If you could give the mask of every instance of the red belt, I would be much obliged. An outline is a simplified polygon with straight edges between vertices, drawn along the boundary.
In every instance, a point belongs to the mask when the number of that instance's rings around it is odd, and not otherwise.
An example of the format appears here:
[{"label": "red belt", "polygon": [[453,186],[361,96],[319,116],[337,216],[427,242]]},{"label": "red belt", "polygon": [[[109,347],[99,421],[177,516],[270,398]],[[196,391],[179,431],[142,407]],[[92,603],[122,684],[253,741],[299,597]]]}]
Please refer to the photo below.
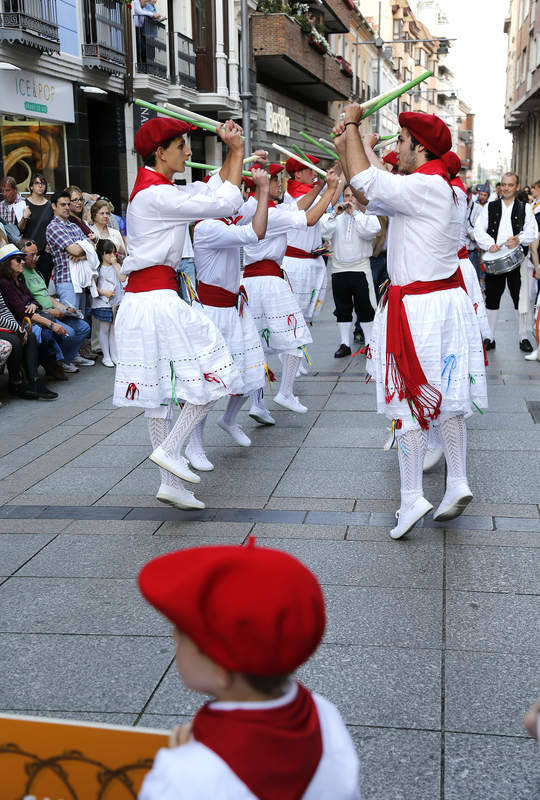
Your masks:
[{"label": "red belt", "polygon": [[125,292],[132,292],[136,293],[145,292],[162,289],[169,289],[176,292],[178,287],[176,277],[176,272],[172,267],[165,265],[156,265],[143,269],[134,271],[129,274],[128,282],[125,288]]},{"label": "red belt", "polygon": [[[459,268],[450,278],[433,281],[417,281],[404,286],[390,286],[388,292],[387,332],[386,353],[385,401],[389,404],[397,391],[399,400],[406,399],[421,428],[425,429],[429,428],[429,421],[439,417],[442,398],[441,393],[428,383],[417,356],[407,317],[403,299],[407,295],[417,295],[457,288],[467,291]],[[389,376],[394,387],[393,392],[389,391]]]},{"label": "red belt", "polygon": [[281,268],[275,261],[266,259],[252,263],[244,268],[243,278],[266,276],[273,276],[283,278],[283,273]]},{"label": "red belt", "polygon": [[197,284],[197,293],[201,303],[207,305],[222,308],[237,307],[238,299],[242,295],[247,302],[247,295],[244,287],[240,286],[239,292],[237,294],[229,291],[221,287],[201,282]]},{"label": "red belt", "polygon": [[459,259],[467,259],[468,257],[468,250],[466,246],[464,246],[458,251],[457,255]]},{"label": "red belt", "polygon": [[285,256],[304,259],[310,259],[317,258],[312,253],[296,247],[292,246],[287,246],[286,253],[285,251]]}]

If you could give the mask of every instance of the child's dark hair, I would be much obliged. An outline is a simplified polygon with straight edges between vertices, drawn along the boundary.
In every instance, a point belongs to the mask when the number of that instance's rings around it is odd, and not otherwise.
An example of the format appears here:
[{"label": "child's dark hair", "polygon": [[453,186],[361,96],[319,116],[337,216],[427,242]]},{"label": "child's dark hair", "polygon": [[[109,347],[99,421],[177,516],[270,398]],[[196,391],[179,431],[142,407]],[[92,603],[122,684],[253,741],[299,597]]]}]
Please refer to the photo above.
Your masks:
[{"label": "child's dark hair", "polygon": [[112,240],[108,239],[99,239],[96,246],[96,253],[101,264],[104,254],[114,253],[118,252],[116,246]]},{"label": "child's dark hair", "polygon": [[275,694],[278,690],[283,688],[290,676],[290,673],[279,675],[255,675],[242,673],[242,676],[247,683],[254,689],[264,694],[271,695]]}]

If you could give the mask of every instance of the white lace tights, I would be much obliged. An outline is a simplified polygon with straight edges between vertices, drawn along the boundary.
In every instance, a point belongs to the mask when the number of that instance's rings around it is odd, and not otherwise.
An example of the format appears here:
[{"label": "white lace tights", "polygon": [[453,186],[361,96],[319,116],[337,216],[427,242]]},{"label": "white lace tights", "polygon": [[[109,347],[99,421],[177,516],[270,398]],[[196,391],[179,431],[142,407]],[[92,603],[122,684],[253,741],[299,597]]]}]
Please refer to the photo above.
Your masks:
[{"label": "white lace tights", "polygon": [[284,353],[282,357],[282,371],[280,387],[280,393],[289,398],[293,396],[293,391],[294,383],[297,373],[300,358],[303,356],[300,352],[298,355],[292,355],[289,353]]},{"label": "white lace tights", "polygon": [[428,441],[428,432],[421,429],[416,429],[397,434],[398,456],[400,469],[401,487],[401,509],[412,506],[416,500],[423,496],[423,463]]},{"label": "white lace tights", "polygon": [[[147,417],[149,434],[152,448],[153,450],[160,446],[168,435],[172,426],[172,420],[170,414],[165,418]],[[161,482],[167,486],[175,488],[183,488],[182,480],[172,473],[160,468]]]},{"label": "white lace tights", "polygon": [[467,444],[466,425],[463,414],[443,420],[436,428],[440,437],[447,465],[447,488],[464,481],[467,482],[466,469],[466,450]]}]

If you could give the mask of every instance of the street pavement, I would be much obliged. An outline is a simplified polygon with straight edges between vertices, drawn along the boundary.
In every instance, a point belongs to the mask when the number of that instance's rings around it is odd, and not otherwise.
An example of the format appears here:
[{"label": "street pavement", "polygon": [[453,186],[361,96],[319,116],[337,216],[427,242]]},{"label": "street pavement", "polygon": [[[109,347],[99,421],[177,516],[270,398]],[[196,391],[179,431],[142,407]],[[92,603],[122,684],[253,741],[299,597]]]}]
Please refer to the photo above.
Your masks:
[{"label": "street pavement", "polygon": [[[540,363],[525,362],[519,348],[513,310],[506,301],[498,325],[496,350],[489,355],[489,411],[468,420],[469,476],[475,499],[462,517],[443,526],[430,520],[397,543],[388,537],[400,499],[396,450],[384,452],[388,421],[374,413],[374,385],[365,383],[363,356],[334,360],[337,333],[329,297],[321,320],[313,327],[312,374],[297,381],[298,396],[310,409],[304,416],[277,409],[267,392],[268,406],[278,422],[274,428],[260,428],[241,411],[241,420],[253,443],[250,449],[235,446],[214,423],[219,411],[213,411],[205,430],[209,456],[217,469],[203,475],[195,493],[208,504],[203,512],[181,512],[157,503],[158,470],[150,461],[145,421],[137,410],[112,408],[113,370],[96,365],[58,385],[58,401],[33,403],[4,397],[6,377],[0,377],[0,426],[0,709],[11,712],[163,728],[190,718],[202,699],[183,688],[175,672],[169,626],[138,595],[134,577],[149,558],[180,548],[215,543],[242,543],[253,533],[261,546],[279,547],[301,558],[321,579],[328,606],[328,626],[323,645],[299,674],[306,684],[334,701],[344,716],[360,754],[364,800],[537,800],[540,796],[539,753],[523,729],[522,715],[539,692],[540,507]],[[436,506],[442,495],[444,469],[441,463],[425,478],[425,494]]]}]

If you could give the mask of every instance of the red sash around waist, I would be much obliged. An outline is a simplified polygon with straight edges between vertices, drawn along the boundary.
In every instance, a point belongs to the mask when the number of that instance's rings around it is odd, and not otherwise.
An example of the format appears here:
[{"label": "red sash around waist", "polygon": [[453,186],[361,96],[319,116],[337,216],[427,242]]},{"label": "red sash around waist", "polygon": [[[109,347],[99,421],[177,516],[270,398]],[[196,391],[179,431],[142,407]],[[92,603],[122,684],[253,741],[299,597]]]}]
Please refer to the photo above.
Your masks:
[{"label": "red sash around waist", "polygon": [[266,276],[273,276],[283,278],[283,273],[281,268],[275,261],[266,259],[252,263],[244,268],[243,278]]},{"label": "red sash around waist", "polygon": [[165,265],[157,265],[134,271],[129,274],[128,282],[125,288],[125,292],[145,292],[162,289],[169,289],[177,292],[177,287],[176,272],[172,267]]},{"label": "red sash around waist", "polygon": [[[403,298],[408,295],[417,295],[457,288],[466,290],[460,268],[450,278],[432,281],[417,281],[404,286],[389,286],[388,294],[385,393],[385,402],[389,404],[397,391],[399,401],[406,399],[421,428],[428,429],[430,421],[439,417],[442,398],[441,393],[428,383],[417,356],[406,313]],[[389,377],[394,388],[391,393],[389,387]]]},{"label": "red sash around waist", "polygon": [[305,259],[310,259],[317,258],[312,253],[296,247],[288,245],[284,256]]},{"label": "red sash around waist", "polygon": [[458,251],[457,255],[459,259],[464,259],[468,258],[468,250],[466,246],[464,246]]},{"label": "red sash around waist", "polygon": [[197,292],[200,302],[204,305],[212,306],[222,308],[236,307],[240,296],[243,296],[247,303],[247,295],[244,287],[240,286],[238,294],[229,291],[221,287],[204,283],[199,281],[197,288]]}]

